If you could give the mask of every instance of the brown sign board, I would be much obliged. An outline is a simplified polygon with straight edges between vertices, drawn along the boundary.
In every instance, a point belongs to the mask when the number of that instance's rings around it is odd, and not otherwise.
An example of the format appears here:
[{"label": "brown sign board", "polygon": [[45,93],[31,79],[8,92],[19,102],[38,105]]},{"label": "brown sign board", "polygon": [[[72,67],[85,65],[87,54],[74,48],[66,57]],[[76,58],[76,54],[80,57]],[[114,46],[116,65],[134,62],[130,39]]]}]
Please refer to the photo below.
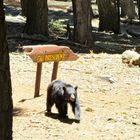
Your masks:
[{"label": "brown sign board", "polygon": [[73,52],[70,48],[66,46],[50,45],[31,45],[27,46],[23,46],[23,49],[26,54],[35,62],[37,63],[36,79],[35,86],[35,90],[34,97],[38,97],[39,95],[40,87],[41,77],[42,63],[44,62],[48,62],[53,61],[54,63],[52,72],[52,76],[51,81],[56,79],[57,78],[57,74],[59,61],[74,61],[78,59],[80,57],[74,53]]},{"label": "brown sign board", "polygon": [[23,49],[26,54],[34,61],[32,62],[36,62],[39,63],[52,61],[56,62],[61,61],[74,61],[78,59],[80,57],[74,53],[73,52],[70,48],[66,46],[50,45],[30,45],[28,46],[23,46]]}]

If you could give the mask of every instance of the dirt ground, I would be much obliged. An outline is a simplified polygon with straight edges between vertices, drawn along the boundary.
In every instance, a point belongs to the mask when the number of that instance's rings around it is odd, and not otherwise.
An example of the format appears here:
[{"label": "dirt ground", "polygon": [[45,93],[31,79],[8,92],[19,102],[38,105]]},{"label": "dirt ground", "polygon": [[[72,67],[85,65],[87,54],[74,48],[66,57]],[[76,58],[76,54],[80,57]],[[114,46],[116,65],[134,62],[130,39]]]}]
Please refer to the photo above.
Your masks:
[{"label": "dirt ground", "polygon": [[[140,140],[140,68],[136,66],[130,67],[122,63],[121,54],[116,53],[112,54],[106,53],[101,53],[97,54],[93,53],[78,53],[79,57],[78,61],[68,62],[60,62],[58,73],[58,79],[64,80],[66,82],[78,86],[78,96],[81,108],[81,119],[80,123],[76,123],[70,106],[69,105],[68,112],[69,119],[62,119],[58,117],[56,108],[53,107],[53,116],[45,116],[46,102],[46,90],[51,78],[52,68],[53,63],[43,63],[42,75],[40,92],[40,96],[34,99],[34,90],[36,70],[36,63],[33,63],[31,59],[27,55],[22,52],[15,51],[12,47],[17,45],[18,43],[22,45],[32,43],[25,40],[8,39],[9,47],[11,51],[10,54],[10,61],[14,108],[13,125],[13,136],[14,140],[40,140],[38,139],[47,140],[117,140]],[[20,32],[23,27],[25,20],[19,16],[14,18],[23,22],[14,23],[10,23],[7,16],[8,29],[7,33],[11,35]],[[119,43],[116,41],[120,40],[119,42],[126,46],[139,44],[140,40],[131,38],[131,40],[118,36],[105,36],[111,37],[114,42]],[[104,36],[96,34],[98,40],[105,40]],[[110,40],[110,38],[106,38],[106,40]]]},{"label": "dirt ground", "polygon": [[[11,71],[13,91],[14,109],[14,113],[13,132],[14,140],[28,140],[33,139],[37,140],[41,139],[58,140],[64,140],[68,139],[83,140],[87,139],[88,140],[122,140],[126,139],[132,140],[136,140],[140,139],[140,93],[140,72],[139,67],[129,67],[121,62],[121,55],[116,54],[112,55],[106,54],[105,53],[99,54],[79,54],[79,59],[74,62],[61,62],[59,69],[58,78],[63,80],[74,85],[78,85],[78,94],[80,102],[81,108],[81,121],[79,124],[74,122],[74,116],[69,106],[69,120],[61,120],[55,115],[51,117],[48,117],[44,115],[46,107],[46,90],[47,86],[50,82],[51,73],[52,67],[52,63],[44,63],[43,66],[41,86],[40,97],[36,98],[33,98],[34,92],[35,73],[36,69],[36,64],[31,61],[25,54],[21,53],[10,53],[11,65]],[[55,107],[53,107],[53,113],[57,113]]]}]

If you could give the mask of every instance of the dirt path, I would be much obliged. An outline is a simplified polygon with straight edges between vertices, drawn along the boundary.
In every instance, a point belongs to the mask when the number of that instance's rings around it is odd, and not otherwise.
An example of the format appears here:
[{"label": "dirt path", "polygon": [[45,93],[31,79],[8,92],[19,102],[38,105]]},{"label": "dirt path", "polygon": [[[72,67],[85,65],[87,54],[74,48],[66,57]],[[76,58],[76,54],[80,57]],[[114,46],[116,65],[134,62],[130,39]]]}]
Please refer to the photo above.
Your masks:
[{"label": "dirt path", "polygon": [[[36,64],[31,61],[25,54],[12,52],[10,56],[11,73],[13,92],[14,110],[13,133],[14,140],[40,140],[38,139],[47,140],[97,140],[140,140],[140,67],[134,67],[131,68],[121,63],[121,55],[115,54],[114,55],[105,53],[97,54],[79,54],[80,58],[74,62],[61,62],[59,69],[58,78],[74,85],[78,85],[78,92],[81,108],[81,121],[79,125],[73,121],[74,117],[69,106],[69,120],[62,120],[57,117],[57,115],[50,117],[44,115],[46,107],[46,89],[48,84],[50,83],[52,67],[52,63],[44,63],[43,66],[40,97],[33,99],[36,68]],[[122,36],[109,35],[95,32],[94,39],[98,41],[112,41],[121,45],[127,46],[128,44],[132,46],[139,44],[139,39],[132,38],[130,37],[126,38]],[[17,33],[22,33],[24,27],[25,19],[19,16],[15,16],[14,18],[7,22],[8,26],[7,35],[13,35]],[[18,46],[27,44],[32,42],[24,40],[9,39],[8,42],[11,51],[15,51],[14,48]],[[58,113],[54,106],[53,113]],[[95,25],[97,25],[97,20]]]},{"label": "dirt path", "polygon": [[[78,92],[81,108],[81,121],[79,125],[73,121],[74,117],[69,107],[69,120],[60,120],[55,114],[52,118],[44,115],[45,110],[46,106],[46,88],[50,80],[52,67],[52,63],[44,63],[43,67],[41,89],[41,96],[37,98],[33,99],[34,89],[35,71],[36,65],[24,54],[13,53],[10,54],[11,62],[11,70],[13,90],[14,108],[14,123],[13,132],[14,140],[31,140],[29,139],[38,140],[40,139],[45,140],[45,139],[52,140],[68,140],[72,139],[79,140],[97,140],[121,140],[125,139],[130,140],[136,140],[140,139],[140,93],[140,72],[139,67],[135,67],[129,68],[128,66],[121,63],[121,55],[97,54],[80,54],[80,59],[75,62],[63,62],[60,64],[58,78],[63,80],[74,85],[78,85]],[[57,113],[55,106],[52,112]]]}]

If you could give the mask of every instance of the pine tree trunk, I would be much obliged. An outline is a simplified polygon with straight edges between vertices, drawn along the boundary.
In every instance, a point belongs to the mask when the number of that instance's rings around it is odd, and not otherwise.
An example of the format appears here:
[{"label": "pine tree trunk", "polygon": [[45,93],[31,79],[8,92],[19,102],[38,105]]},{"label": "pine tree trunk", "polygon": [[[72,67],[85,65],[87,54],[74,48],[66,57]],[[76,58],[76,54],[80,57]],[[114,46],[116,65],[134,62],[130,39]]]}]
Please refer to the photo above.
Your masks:
[{"label": "pine tree trunk", "polygon": [[86,0],[86,3],[85,0],[72,0],[73,5],[74,19],[74,39],[75,41],[80,43],[83,44],[90,46],[92,46],[93,41],[92,36],[91,18],[91,0]]},{"label": "pine tree trunk", "polygon": [[120,0],[121,10],[121,16],[123,17],[127,16],[128,19],[134,19],[136,17],[135,6],[133,2],[133,0]]},{"label": "pine tree trunk", "polygon": [[0,140],[12,140],[12,116],[13,110],[12,97],[11,80],[10,76],[9,59],[8,48],[6,38],[5,24],[5,20],[3,8],[3,0],[1,0],[0,3]]},{"label": "pine tree trunk", "polygon": [[137,0],[138,12],[139,20],[140,18],[140,0]]},{"label": "pine tree trunk", "polygon": [[39,34],[48,35],[48,9],[47,0],[30,0],[29,2],[28,0],[28,5],[27,12],[26,17],[27,15],[27,19],[25,27],[25,32],[29,34]]},{"label": "pine tree trunk", "polygon": [[22,13],[23,16],[27,16],[28,1],[30,0],[21,0]]},{"label": "pine tree trunk", "polygon": [[119,9],[117,3],[117,1],[113,0],[97,0],[98,7],[99,11],[99,31],[112,31],[117,34],[117,32],[118,34],[120,29],[119,16]]}]

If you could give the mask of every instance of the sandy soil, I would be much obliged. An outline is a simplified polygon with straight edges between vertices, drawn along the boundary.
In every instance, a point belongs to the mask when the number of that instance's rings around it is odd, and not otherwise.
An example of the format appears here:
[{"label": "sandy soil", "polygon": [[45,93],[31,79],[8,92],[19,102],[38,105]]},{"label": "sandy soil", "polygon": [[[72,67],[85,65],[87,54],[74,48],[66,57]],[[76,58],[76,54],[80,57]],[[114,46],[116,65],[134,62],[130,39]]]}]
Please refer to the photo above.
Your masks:
[{"label": "sandy soil", "polygon": [[[13,125],[13,136],[14,140],[54,140],[60,140],[140,140],[140,68],[136,66],[131,67],[131,68],[121,62],[121,54],[111,54],[103,53],[97,54],[89,53],[79,53],[79,60],[72,62],[61,62],[59,66],[58,79],[64,80],[66,82],[78,86],[78,93],[81,109],[81,122],[76,124],[70,105],[68,112],[69,119],[60,119],[57,115],[57,111],[55,107],[53,107],[53,111],[54,115],[50,117],[45,115],[46,103],[46,90],[51,78],[52,67],[52,63],[43,63],[40,97],[34,99],[34,90],[36,70],[36,66],[26,54],[18,52],[14,52],[16,46],[24,45],[32,42],[27,40],[15,39],[8,39],[9,47],[11,51],[10,54],[10,60],[11,74],[13,93],[14,110]],[[129,45],[133,46],[139,44],[140,40],[132,38],[123,38],[123,36],[118,36],[96,33],[95,40],[108,41],[112,41],[116,43],[121,43],[125,46]],[[25,24],[25,19],[19,15],[17,16],[14,15],[15,18],[7,17],[8,29],[7,34],[12,35],[22,32]],[[95,26],[99,22],[96,18]]]},{"label": "sandy soil", "polygon": [[[50,117],[44,115],[46,107],[46,90],[47,86],[50,82],[52,66],[52,63],[44,63],[43,66],[41,86],[40,97],[36,98],[33,98],[34,94],[34,84],[35,80],[36,64],[31,61],[25,54],[21,53],[10,53],[11,65],[11,71],[13,90],[14,109],[14,113],[13,132],[14,140],[28,140],[32,139],[39,140],[39,139],[60,140],[72,139],[79,140],[91,140],[95,139],[100,140],[122,140],[127,139],[131,140],[136,140],[140,139],[140,93],[140,72],[139,67],[129,67],[121,62],[121,55],[116,54],[112,55],[106,54],[79,54],[79,59],[74,62],[61,62],[59,68],[58,78],[63,80],[74,85],[78,85],[78,94],[80,102],[81,108],[81,121],[79,124],[74,122],[74,116],[72,113],[70,106],[69,107],[68,120],[59,119],[57,115]],[[57,110],[53,106],[53,113],[57,114]]]}]

